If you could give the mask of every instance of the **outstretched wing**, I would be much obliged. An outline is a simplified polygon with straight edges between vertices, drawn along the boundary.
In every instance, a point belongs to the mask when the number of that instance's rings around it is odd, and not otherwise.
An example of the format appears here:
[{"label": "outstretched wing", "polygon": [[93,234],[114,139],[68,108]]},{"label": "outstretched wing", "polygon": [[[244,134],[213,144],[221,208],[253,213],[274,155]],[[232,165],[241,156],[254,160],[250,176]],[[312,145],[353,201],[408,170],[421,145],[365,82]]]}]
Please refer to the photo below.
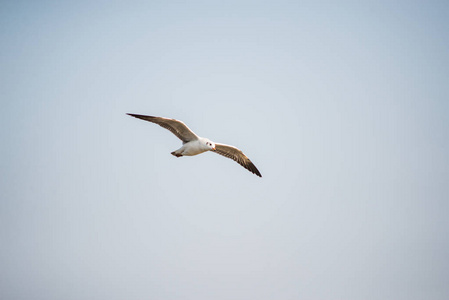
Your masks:
[{"label": "outstretched wing", "polygon": [[199,137],[189,128],[181,121],[175,119],[171,119],[160,117],[148,116],[144,115],[132,114],[128,113],[128,115],[144,120],[155,123],[169,130],[180,139],[185,143],[190,141],[197,140]]},{"label": "outstretched wing", "polygon": [[262,176],[256,167],[250,160],[242,151],[235,147],[228,145],[223,144],[215,143],[215,152],[221,155],[232,159],[238,163],[251,172],[257,175],[257,176],[262,177]]}]

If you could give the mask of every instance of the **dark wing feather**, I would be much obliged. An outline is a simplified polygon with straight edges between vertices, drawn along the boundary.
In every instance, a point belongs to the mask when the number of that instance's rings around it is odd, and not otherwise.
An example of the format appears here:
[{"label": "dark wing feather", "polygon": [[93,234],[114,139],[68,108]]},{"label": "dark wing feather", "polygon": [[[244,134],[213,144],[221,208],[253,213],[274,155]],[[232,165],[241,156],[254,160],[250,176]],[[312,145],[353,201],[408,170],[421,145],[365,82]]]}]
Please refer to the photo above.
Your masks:
[{"label": "dark wing feather", "polygon": [[215,152],[221,155],[229,158],[232,159],[238,163],[251,172],[255,174],[260,177],[262,177],[262,176],[257,168],[243,152],[237,148],[229,145],[215,143],[216,148]]},{"label": "dark wing feather", "polygon": [[128,113],[128,115],[144,120],[160,125],[160,126],[169,130],[180,139],[185,143],[193,140],[197,140],[199,137],[189,128],[181,121],[174,119],[169,119],[167,118],[150,116],[133,114]]}]

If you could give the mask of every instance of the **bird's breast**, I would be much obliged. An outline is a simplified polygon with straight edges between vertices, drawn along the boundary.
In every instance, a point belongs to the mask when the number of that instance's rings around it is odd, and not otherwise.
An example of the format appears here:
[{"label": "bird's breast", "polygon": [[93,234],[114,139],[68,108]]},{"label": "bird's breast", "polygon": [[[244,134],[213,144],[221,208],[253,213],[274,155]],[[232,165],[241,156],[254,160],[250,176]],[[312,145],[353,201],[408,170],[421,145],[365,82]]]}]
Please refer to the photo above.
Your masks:
[{"label": "bird's breast", "polygon": [[200,154],[209,150],[208,148],[203,146],[199,141],[191,141],[193,142],[189,142],[183,145],[183,155],[188,156],[192,156]]}]

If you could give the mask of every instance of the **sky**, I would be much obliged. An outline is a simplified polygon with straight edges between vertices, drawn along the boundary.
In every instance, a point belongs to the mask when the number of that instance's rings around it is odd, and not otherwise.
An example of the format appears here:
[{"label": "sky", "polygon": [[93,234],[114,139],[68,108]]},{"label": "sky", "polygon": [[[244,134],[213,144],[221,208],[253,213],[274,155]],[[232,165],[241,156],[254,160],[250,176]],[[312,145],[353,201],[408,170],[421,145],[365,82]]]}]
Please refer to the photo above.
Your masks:
[{"label": "sky", "polygon": [[[449,155],[449,2],[443,1],[39,1],[0,1],[0,100],[0,299],[156,299],[160,300],[183,299],[306,299],[310,300],[449,299]],[[210,152],[198,156],[177,158],[169,154],[182,144],[172,133],[154,124],[126,116],[126,112],[180,119],[200,136],[241,148],[261,172],[261,179],[231,160]]]}]

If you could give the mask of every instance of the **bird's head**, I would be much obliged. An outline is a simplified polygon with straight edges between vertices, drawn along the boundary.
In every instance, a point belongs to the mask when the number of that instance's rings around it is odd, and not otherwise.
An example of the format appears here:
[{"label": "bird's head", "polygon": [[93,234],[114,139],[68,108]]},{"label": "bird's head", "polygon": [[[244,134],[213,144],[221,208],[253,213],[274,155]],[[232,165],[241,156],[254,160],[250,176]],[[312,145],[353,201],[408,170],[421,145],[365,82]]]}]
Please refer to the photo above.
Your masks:
[{"label": "bird's head", "polygon": [[209,149],[210,150],[214,151],[216,150],[216,146],[215,143],[209,140],[206,140],[206,145]]}]

